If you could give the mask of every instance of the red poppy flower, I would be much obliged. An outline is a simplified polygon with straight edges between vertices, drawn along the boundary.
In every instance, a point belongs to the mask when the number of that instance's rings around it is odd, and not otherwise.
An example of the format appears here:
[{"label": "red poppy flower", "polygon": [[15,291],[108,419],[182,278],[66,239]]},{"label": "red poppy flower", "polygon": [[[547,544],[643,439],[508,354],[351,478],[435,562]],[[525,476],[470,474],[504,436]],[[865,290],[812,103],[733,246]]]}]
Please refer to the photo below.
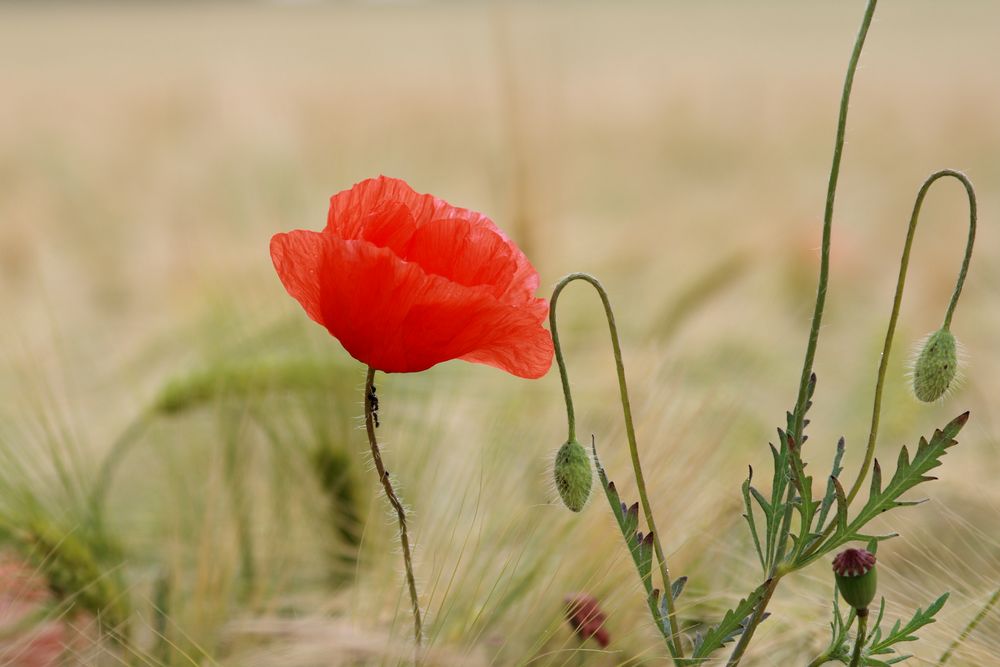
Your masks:
[{"label": "red poppy flower", "polygon": [[540,378],[549,368],[553,354],[551,336],[541,325],[548,313],[548,302],[534,296],[539,283],[538,275],[522,252],[483,214],[453,206],[433,196],[415,193],[403,180],[381,177],[364,181],[331,197],[327,226],[322,232],[300,230],[274,235],[269,246],[274,266],[288,293],[300,303],[310,318],[327,328],[354,358],[383,372],[415,372],[452,359],[488,364],[524,378]]}]

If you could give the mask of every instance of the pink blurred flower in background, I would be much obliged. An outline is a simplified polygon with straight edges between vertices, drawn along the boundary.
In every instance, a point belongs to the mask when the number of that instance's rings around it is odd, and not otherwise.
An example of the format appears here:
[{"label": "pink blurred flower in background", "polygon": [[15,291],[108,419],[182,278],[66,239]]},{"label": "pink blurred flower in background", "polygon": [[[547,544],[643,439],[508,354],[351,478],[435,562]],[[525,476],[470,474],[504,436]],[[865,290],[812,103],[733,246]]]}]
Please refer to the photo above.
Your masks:
[{"label": "pink blurred flower in background", "polygon": [[65,647],[66,629],[62,622],[47,619],[46,607],[53,600],[44,579],[26,564],[7,555],[0,554],[0,665],[15,667],[53,667],[59,664]]},{"label": "pink blurred flower in background", "polygon": [[584,593],[577,593],[567,596],[564,600],[567,619],[580,639],[584,641],[591,638],[595,640],[601,648],[606,648],[610,643],[610,636],[605,626],[606,616],[601,609],[597,600],[594,596]]}]

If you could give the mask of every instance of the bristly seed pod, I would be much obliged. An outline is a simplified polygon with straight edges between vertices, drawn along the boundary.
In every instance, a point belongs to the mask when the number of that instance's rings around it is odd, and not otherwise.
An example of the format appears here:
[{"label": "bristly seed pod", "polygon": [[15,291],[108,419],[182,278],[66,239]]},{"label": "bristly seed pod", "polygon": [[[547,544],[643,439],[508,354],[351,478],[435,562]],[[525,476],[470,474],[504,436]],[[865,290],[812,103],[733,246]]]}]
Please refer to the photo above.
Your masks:
[{"label": "bristly seed pod", "polygon": [[913,370],[913,391],[918,399],[925,402],[935,402],[944,395],[956,377],[958,366],[957,342],[949,330],[943,328],[928,336],[915,362]]},{"label": "bristly seed pod", "polygon": [[859,612],[867,613],[867,609],[875,597],[877,588],[876,559],[875,555],[863,549],[856,549],[850,548],[840,553],[834,558],[833,565],[838,590],[846,602]]},{"label": "bristly seed pod", "polygon": [[556,488],[562,500],[568,509],[574,512],[580,512],[586,504],[589,497],[592,485],[592,474],[591,463],[586,451],[577,441],[571,440],[563,444],[557,452],[554,463],[553,471]]}]

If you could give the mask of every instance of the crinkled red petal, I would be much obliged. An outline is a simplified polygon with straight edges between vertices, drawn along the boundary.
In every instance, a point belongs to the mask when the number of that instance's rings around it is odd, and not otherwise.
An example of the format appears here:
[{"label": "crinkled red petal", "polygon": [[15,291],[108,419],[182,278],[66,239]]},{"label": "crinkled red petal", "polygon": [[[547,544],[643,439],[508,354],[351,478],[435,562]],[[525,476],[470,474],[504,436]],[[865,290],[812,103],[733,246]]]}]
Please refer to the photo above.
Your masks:
[{"label": "crinkled red petal", "polygon": [[[486,216],[475,211],[453,206],[431,195],[418,194],[403,180],[381,176],[360,183],[331,197],[326,230],[348,240],[367,240],[375,245],[392,249],[400,258],[419,264],[425,272],[435,274],[467,286],[487,285],[496,298],[512,303],[531,300],[539,284],[538,274],[518,247]],[[409,220],[399,213],[400,206],[409,212]]]},{"label": "crinkled red petal", "polygon": [[550,366],[553,352],[550,334],[541,326],[549,308],[544,300],[531,298],[517,303],[505,293],[498,298],[492,285],[466,285],[444,278],[396,255],[391,247],[381,247],[368,240],[343,238],[336,234],[298,230],[272,238],[271,252],[276,270],[290,295],[297,299],[311,318],[325,326],[357,360],[386,372],[416,372],[454,358],[491,365],[521,377],[534,378],[544,375]]}]

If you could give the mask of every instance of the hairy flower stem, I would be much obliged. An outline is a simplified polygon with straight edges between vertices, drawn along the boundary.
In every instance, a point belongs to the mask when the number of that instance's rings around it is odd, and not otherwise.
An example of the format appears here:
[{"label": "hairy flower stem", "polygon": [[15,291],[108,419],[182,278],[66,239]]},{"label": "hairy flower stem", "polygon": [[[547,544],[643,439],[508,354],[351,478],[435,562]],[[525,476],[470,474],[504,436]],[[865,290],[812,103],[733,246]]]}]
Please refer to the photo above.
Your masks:
[{"label": "hairy flower stem", "polygon": [[403,555],[406,577],[412,608],[414,623],[414,637],[418,651],[422,641],[422,623],[419,603],[413,571],[411,550],[408,536],[406,514],[403,506],[396,494],[382,459],[375,433],[375,416],[377,409],[374,387],[375,368],[368,367],[364,396],[366,430],[374,463],[381,483],[389,503],[396,512],[399,525],[399,534]]},{"label": "hairy flower stem", "polygon": [[[794,414],[793,430],[790,436],[797,450],[801,445],[809,382],[811,378],[828,287],[832,224],[835,200],[845,139],[850,96],[856,71],[878,0],[868,0],[858,35],[849,62],[841,98],[832,164],[828,185],[824,215],[819,276],[816,302],[800,382]],[[768,603],[779,578],[775,573],[779,564],[772,564],[770,583],[753,616],[741,636],[727,664],[732,667],[738,664],[764,615]],[[784,528],[778,537],[780,545],[789,539],[789,528]],[[794,485],[790,485],[788,494],[794,493]],[[790,456],[797,457],[798,453],[793,451]],[[800,539],[799,544],[805,543],[805,539]]]},{"label": "hairy flower stem", "polygon": [[654,549],[663,583],[663,596],[667,609],[667,620],[670,630],[670,644],[675,658],[684,658],[673,597],[671,593],[671,580],[669,570],[660,539],[660,534],[655,525],[639,457],[618,332],[613,312],[607,292],[597,278],[585,273],[573,273],[564,277],[556,286],[550,300],[549,322],[567,410],[569,441],[575,440],[576,433],[575,416],[567,369],[558,334],[556,312],[558,299],[563,289],[573,280],[582,280],[593,286],[600,296],[605,312],[610,332],[631,459],[641,504],[649,531],[653,537]]},{"label": "hairy flower stem", "polygon": [[868,617],[868,609],[858,609],[858,624],[857,631],[850,667],[859,667],[861,664],[861,652],[866,640],[866,633]]}]

